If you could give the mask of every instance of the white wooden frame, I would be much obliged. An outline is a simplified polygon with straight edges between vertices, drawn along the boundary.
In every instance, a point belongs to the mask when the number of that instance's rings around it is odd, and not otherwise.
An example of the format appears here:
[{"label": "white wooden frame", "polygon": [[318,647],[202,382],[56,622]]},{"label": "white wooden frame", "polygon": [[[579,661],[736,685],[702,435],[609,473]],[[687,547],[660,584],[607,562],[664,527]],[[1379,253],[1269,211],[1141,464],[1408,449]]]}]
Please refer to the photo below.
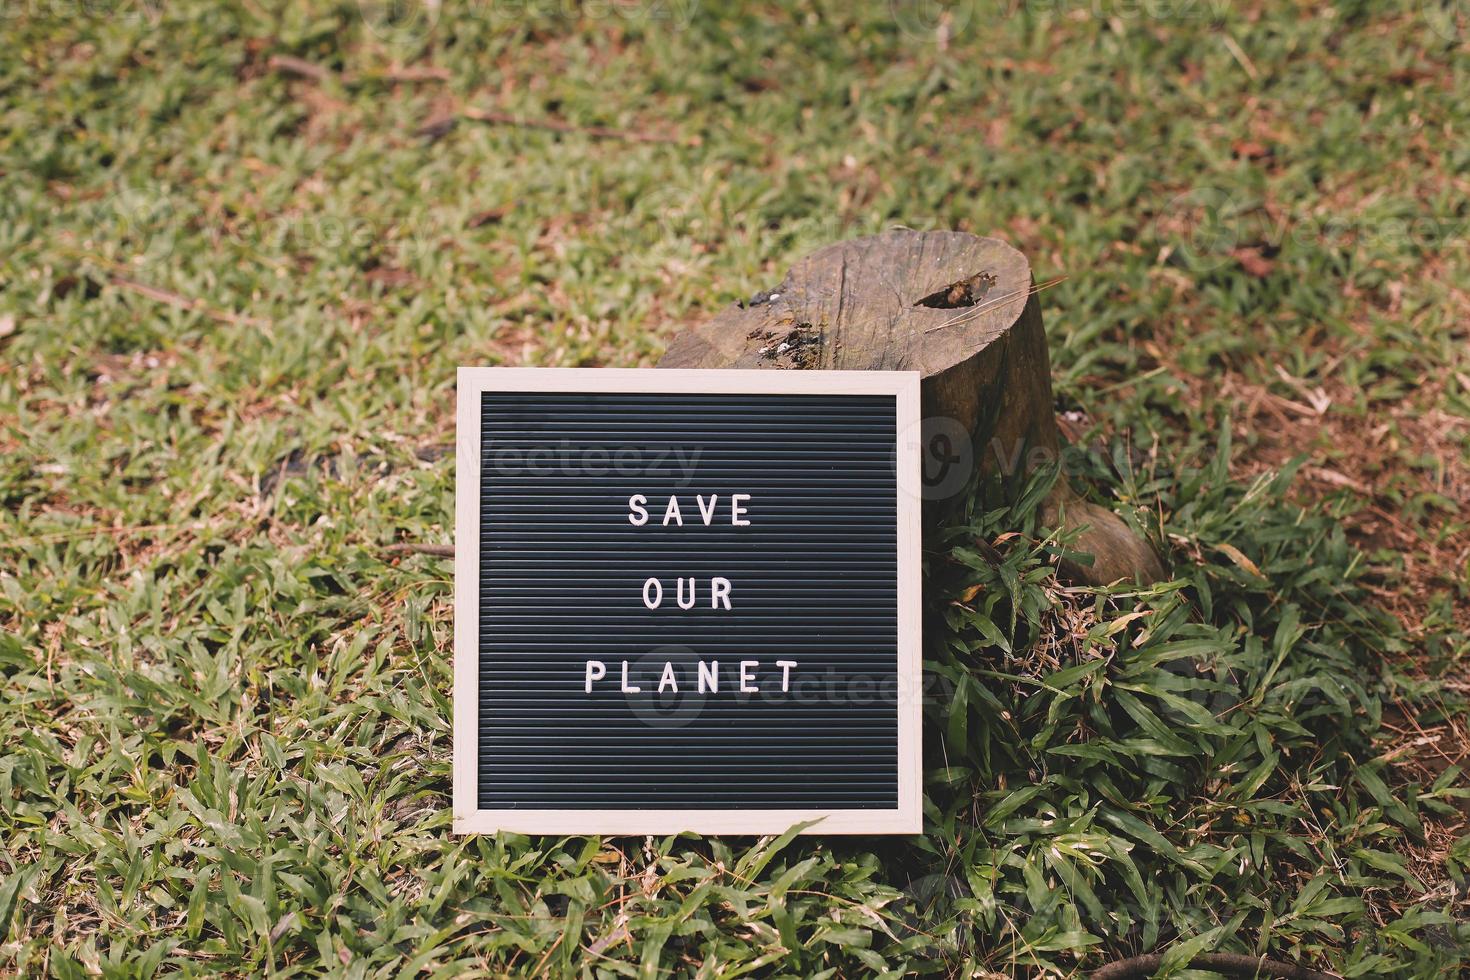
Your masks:
[{"label": "white wooden frame", "polygon": [[[921,832],[921,541],[919,373],[915,372],[770,370],[513,368],[458,368],[456,427],[455,620],[453,711],[453,832],[487,833],[643,835],[689,832],[732,835],[781,833],[798,822],[817,821],[805,834],[913,834]],[[757,809],[605,810],[481,809],[478,805],[478,601],[481,392],[539,392],[892,395],[896,404],[898,679],[898,807],[891,809]]]}]

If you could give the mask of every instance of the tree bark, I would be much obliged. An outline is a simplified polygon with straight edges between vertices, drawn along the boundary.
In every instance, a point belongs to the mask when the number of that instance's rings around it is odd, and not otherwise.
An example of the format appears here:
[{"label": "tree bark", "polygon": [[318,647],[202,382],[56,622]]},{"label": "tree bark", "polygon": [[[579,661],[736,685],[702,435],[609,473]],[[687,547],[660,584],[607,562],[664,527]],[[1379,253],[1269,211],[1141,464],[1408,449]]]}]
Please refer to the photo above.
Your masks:
[{"label": "tree bark", "polygon": [[[780,285],[677,335],[658,367],[843,370],[913,370],[921,373],[926,516],[931,526],[952,505],[974,469],[1008,474],[1060,459],[1061,441],[1054,413],[1047,344],[1029,264],[1021,253],[1000,240],[961,233],[896,230],[828,246],[797,262]],[[1165,576],[1155,551],[1112,512],[1081,499],[1061,476],[1041,515],[1049,527],[1083,528],[1075,548],[1095,556],[1092,565],[1063,561],[1060,570],[1070,581],[1102,585],[1123,579],[1153,582]]]}]

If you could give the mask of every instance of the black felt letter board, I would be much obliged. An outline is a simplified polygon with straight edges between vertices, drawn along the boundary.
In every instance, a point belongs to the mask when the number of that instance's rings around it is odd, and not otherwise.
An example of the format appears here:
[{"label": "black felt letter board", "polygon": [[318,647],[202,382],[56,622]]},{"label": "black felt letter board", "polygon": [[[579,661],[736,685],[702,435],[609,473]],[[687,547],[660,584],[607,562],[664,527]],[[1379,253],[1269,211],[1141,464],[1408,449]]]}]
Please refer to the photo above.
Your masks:
[{"label": "black felt letter board", "polygon": [[[461,394],[461,426],[468,406],[476,438],[459,440],[478,470],[474,490],[473,782],[473,818],[457,785],[459,829],[778,832],[802,817],[848,832],[915,829],[916,784],[904,770],[916,747],[899,733],[914,688],[909,651],[901,649],[900,587],[910,503],[901,489],[900,417],[909,375],[863,375],[864,388],[891,377],[880,393],[833,392],[830,372],[814,390],[722,392],[675,384],[678,372],[479,371],[489,381]],[[606,374],[637,375],[681,391],[575,390]],[[456,781],[463,776],[463,700],[456,663]],[[696,372],[729,376],[724,385],[749,383],[767,372]]]}]

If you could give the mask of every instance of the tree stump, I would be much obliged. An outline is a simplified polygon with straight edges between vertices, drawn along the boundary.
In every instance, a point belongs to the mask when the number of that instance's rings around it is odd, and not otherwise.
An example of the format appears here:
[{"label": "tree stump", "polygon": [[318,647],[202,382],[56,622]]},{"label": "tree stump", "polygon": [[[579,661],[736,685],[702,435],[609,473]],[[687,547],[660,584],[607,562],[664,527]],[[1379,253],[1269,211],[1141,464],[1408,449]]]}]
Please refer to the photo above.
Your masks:
[{"label": "tree stump", "polygon": [[[1047,344],[1028,259],[1001,240],[960,233],[897,230],[828,246],[794,264],[780,285],[676,335],[658,367],[832,370],[914,370],[920,372],[926,477],[925,512],[930,524],[965,486],[976,460],[983,472],[1011,473],[1060,459],[1061,441],[1054,412]],[[1041,516],[1048,527],[1082,528],[1075,548],[1095,556],[1092,565],[1063,561],[1061,572],[1071,581],[1101,585],[1127,578],[1149,583],[1165,577],[1156,552],[1115,514],[1079,498],[1063,476],[1058,480]]]}]

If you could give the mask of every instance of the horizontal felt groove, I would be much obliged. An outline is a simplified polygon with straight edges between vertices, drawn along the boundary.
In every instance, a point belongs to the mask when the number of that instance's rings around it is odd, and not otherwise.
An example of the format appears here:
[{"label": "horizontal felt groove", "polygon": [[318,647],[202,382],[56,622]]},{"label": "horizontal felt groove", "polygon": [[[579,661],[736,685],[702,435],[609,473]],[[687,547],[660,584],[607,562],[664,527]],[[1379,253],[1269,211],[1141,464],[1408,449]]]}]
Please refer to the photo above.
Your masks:
[{"label": "horizontal felt groove", "polygon": [[[662,567],[652,564],[632,570],[625,567],[599,569],[606,574],[571,579],[556,570],[545,570],[538,576],[533,569],[510,570],[534,574],[488,575],[477,591],[484,597],[527,595],[551,598],[556,596],[609,597],[626,595],[630,589],[639,595],[648,577],[659,577],[666,591],[679,592],[679,579],[695,578],[698,594],[708,593],[708,579],[703,573],[687,571],[686,564],[675,558]],[[808,600],[824,596],[836,599],[855,594],[887,594],[892,592],[892,570],[862,570],[872,574],[858,575],[844,572],[812,577],[812,568],[793,563],[788,568],[793,574],[785,578],[770,577],[758,582],[748,580],[742,583],[742,595],[798,598]],[[500,572],[492,558],[482,563],[485,572]],[[883,571],[887,571],[887,589],[885,593]],[[707,566],[718,558],[703,562]]]},{"label": "horizontal felt groove", "polygon": [[[783,635],[794,638],[787,646],[799,649],[810,638],[823,637],[842,638],[850,643],[868,636],[874,643],[891,641],[893,633],[878,624],[861,624],[844,627],[833,625],[803,625],[799,634],[796,626],[787,627],[778,622],[765,622],[747,628],[752,638],[766,644]],[[514,650],[523,636],[544,636],[547,628],[586,625],[578,622],[567,622],[563,617],[549,617],[539,622],[518,622],[511,627],[498,628],[493,624],[486,625],[483,615],[480,636],[488,648],[499,646]],[[719,628],[730,629],[717,617],[684,624],[691,632],[690,646],[695,646],[699,640],[707,638],[710,631]],[[649,629],[644,621],[629,618],[604,624],[609,636],[627,635],[634,631]],[[649,650],[671,643],[666,633],[650,633],[648,637]]]},{"label": "horizontal felt groove", "polygon": [[[730,631],[730,620],[740,607],[729,610],[702,607],[696,610],[679,610],[670,598],[669,607],[650,610],[640,606],[601,617],[590,615],[578,617],[568,615],[566,610],[553,610],[516,616],[504,615],[491,606],[481,610],[480,635],[487,643],[495,643],[498,636],[509,640],[521,629],[536,630],[559,623],[570,625],[586,620],[606,622],[610,629],[620,630],[627,627],[650,630],[649,640],[662,642],[668,634],[681,627],[697,631],[718,625]],[[874,642],[889,639],[893,627],[890,616],[855,622],[845,614],[840,622],[791,623],[789,615],[774,615],[758,620],[743,617],[739,629],[767,633],[772,627],[792,631],[790,635],[804,641],[811,636],[843,636],[856,646],[863,637],[871,637]]]},{"label": "horizontal felt groove", "polygon": [[[834,573],[841,573],[849,559],[873,559],[881,557],[894,562],[892,540],[860,538],[850,533],[835,532],[830,535],[806,534],[783,537],[782,547],[762,546],[759,541],[712,541],[693,547],[675,542],[641,544],[640,553],[653,558],[686,557],[690,560],[708,561],[727,554],[735,558],[756,556],[768,563],[786,561],[826,562]],[[559,533],[537,533],[515,543],[481,545],[481,564],[491,564],[508,561],[555,557],[576,553],[566,546],[578,541],[593,541],[622,548],[625,558],[629,541],[610,535]],[[828,554],[814,554],[809,546],[815,544],[836,546],[845,543],[850,546],[841,549],[840,559]]]},{"label": "horizontal felt groove", "polygon": [[559,408],[586,402],[599,407],[607,405],[636,406],[652,399],[670,402],[705,403],[721,409],[733,407],[748,410],[753,407],[782,405],[800,408],[806,403],[857,405],[893,400],[894,394],[822,392],[759,393],[715,393],[691,391],[647,392],[619,392],[580,390],[555,390],[547,389],[532,392],[487,390],[481,393],[482,403],[500,406],[518,406],[528,399],[534,399],[537,406],[551,406]]},{"label": "horizontal felt groove", "polygon": [[[657,628],[656,617],[681,615],[692,637],[705,638],[712,629],[730,630],[728,619],[739,610],[712,609],[705,607],[698,610],[666,609],[610,613],[600,616],[587,612],[573,614],[566,610],[552,610],[519,617],[514,627],[532,630],[543,629],[549,626],[584,627],[605,624],[610,631]],[[890,642],[893,637],[891,618],[880,614],[861,616],[845,612],[843,624],[808,623],[790,624],[787,615],[742,615],[741,630],[750,632],[753,636],[788,635],[792,638],[790,646],[799,648],[805,640],[814,636],[844,637],[855,645],[866,642],[870,645]],[[508,644],[515,633],[497,631],[493,622],[485,626],[483,614],[480,637],[489,644],[497,644],[497,637],[504,636]],[[667,641],[670,631],[651,635],[650,640],[661,644]]]},{"label": "horizontal felt groove", "polygon": [[[867,598],[865,603],[813,601],[785,603],[771,602],[768,597],[742,597],[737,584],[730,591],[730,608],[713,606],[709,590],[700,585],[693,608],[681,608],[675,580],[671,577],[664,583],[662,599],[656,609],[644,606],[641,587],[630,588],[618,602],[606,597],[562,603],[548,598],[543,604],[527,605],[501,595],[481,594],[479,631],[488,640],[497,634],[486,630],[513,630],[520,625],[541,627],[548,621],[563,622],[590,619],[619,624],[632,623],[667,634],[683,627],[698,629],[715,620],[728,628],[780,624],[809,633],[860,627],[876,636],[886,636],[885,626],[893,626],[895,614],[890,598],[880,593],[854,589],[854,598]],[[819,602],[821,616],[811,615],[811,621],[792,621],[811,612]],[[740,624],[731,623],[738,616]]]},{"label": "horizontal felt groove", "polygon": [[[568,537],[601,539],[635,553],[701,555],[710,551],[731,550],[776,557],[789,556],[821,560],[827,553],[812,553],[807,546],[814,542],[851,541],[855,550],[882,550],[893,559],[897,532],[892,526],[884,528],[880,522],[861,522],[834,521],[824,528],[792,522],[765,524],[755,531],[744,528],[650,529],[599,522],[560,520],[554,513],[546,512],[522,531],[514,520],[482,520],[482,532],[505,532],[498,538],[489,535],[481,544],[481,554],[513,555],[518,551],[531,551],[554,559]],[[844,568],[840,561],[831,560],[833,570],[839,572]]]},{"label": "horizontal felt groove", "polygon": [[[573,730],[555,732],[558,744],[583,747],[578,751],[594,752],[600,750],[615,752],[625,751],[627,746],[641,747],[649,743],[669,742],[673,732],[680,746],[686,746],[695,751],[709,751],[736,750],[728,738],[718,732],[693,731],[665,720],[665,724],[649,725],[640,731],[625,733],[626,745],[610,746],[602,735],[594,731]],[[804,750],[824,746],[830,749],[829,757],[859,756],[879,751],[891,752],[891,747],[885,745],[866,750],[853,742],[851,734],[833,729],[811,733],[803,743]],[[526,745],[537,747],[548,737],[544,732],[528,733],[522,726],[507,730],[483,733],[479,738],[484,751],[516,749]],[[782,731],[759,732],[752,731],[742,734],[740,746],[765,741],[778,742],[786,736]]]},{"label": "horizontal felt groove", "polygon": [[[788,692],[806,697],[814,687],[834,691],[846,689],[859,690],[862,686],[882,682],[895,689],[892,679],[893,658],[884,659],[877,655],[855,658],[833,656],[825,660],[815,653],[791,650],[759,659],[761,677],[781,673],[776,661],[798,658],[799,668],[792,669]],[[604,663],[609,673],[598,684],[618,684],[621,680],[621,662],[628,659],[630,665],[629,684],[653,690],[641,682],[662,666],[637,668],[631,654],[588,651],[579,657],[574,668],[542,668],[531,674],[519,669],[516,658],[508,657],[501,663],[493,653],[482,658],[482,697],[493,696],[504,679],[517,676],[532,678],[557,677],[583,691],[586,659]],[[720,685],[710,696],[739,693],[736,672],[741,661],[753,659],[757,654],[743,652],[727,654],[711,651],[704,659],[720,663]],[[678,679],[679,691],[687,693],[699,690],[692,670]],[[775,691],[768,684],[762,691]]]},{"label": "horizontal felt groove", "polygon": [[[508,640],[482,652],[480,659],[480,671],[488,676],[499,670],[520,670],[519,664],[537,664],[559,652],[585,659],[601,660],[611,666],[624,659],[631,659],[661,650],[689,650],[693,655],[707,659],[727,658],[731,663],[754,656],[774,660],[777,656],[789,659],[788,653],[803,656],[819,667],[823,658],[841,658],[842,663],[852,663],[855,657],[880,658],[878,651],[867,655],[851,653],[852,643],[848,637],[807,637],[799,644],[782,645],[776,653],[751,651],[744,641],[705,637],[700,640],[698,650],[672,639],[667,643],[650,644],[647,639],[614,637],[574,640],[523,635],[515,639]],[[885,657],[888,664],[895,661],[890,650]],[[536,670],[536,666],[527,666],[523,670]]]},{"label": "horizontal felt groove", "polygon": [[[486,761],[502,780],[517,778],[533,781],[527,777],[546,775],[547,779],[535,779],[536,782],[555,783],[559,771],[579,763],[545,763],[535,759],[518,759],[513,756],[497,754]],[[823,760],[823,768],[853,783],[864,783],[891,774],[892,761],[847,764]],[[652,763],[642,760],[629,764],[625,759],[621,765],[614,759],[598,760],[600,769],[604,775],[642,771],[648,771],[657,774],[682,767],[682,764]],[[759,764],[741,765],[727,763],[719,766],[719,773],[726,778],[739,777],[766,778],[768,771]]]},{"label": "horizontal felt groove", "polygon": [[[487,572],[564,567],[547,561],[547,557],[558,556],[589,561],[605,557],[567,548],[547,549],[536,556],[526,557],[509,556],[496,552],[493,557],[481,558],[480,567],[482,574]],[[868,571],[881,570],[893,575],[897,560],[891,556],[844,555],[841,568],[830,572],[831,576],[843,575],[851,571]],[[764,571],[767,565],[751,561],[725,560],[719,555],[697,558],[692,556],[684,559],[681,567],[693,568],[706,567],[718,572],[719,567],[745,571]],[[812,574],[812,561],[803,561],[801,556],[794,556],[785,563],[789,569],[803,569],[803,574]],[[773,576],[782,571],[779,567],[769,570]],[[626,568],[628,563],[625,558],[619,565]]]},{"label": "horizontal felt groove", "polygon": [[[671,743],[670,732],[678,732],[678,742],[697,742],[701,739],[716,743],[713,747],[738,754],[750,751],[746,745],[729,745],[728,731],[722,730],[698,730],[678,729],[670,724],[654,724],[652,719],[624,726],[602,726],[583,732],[541,732],[508,739],[505,732],[525,732],[525,727],[481,724],[481,742],[489,737],[497,748],[517,744],[537,746],[547,743],[567,743],[584,742],[594,746],[606,745],[608,736],[616,735],[634,742],[641,741]],[[830,724],[823,727],[823,733],[802,745],[825,742],[840,746],[860,746],[865,734]],[[789,726],[737,726],[742,735],[765,735],[782,742],[782,757],[791,752],[801,752],[801,746],[793,746]],[[869,741],[873,747],[887,745],[874,732]],[[682,757],[685,753],[680,745],[669,747]]]},{"label": "horizontal felt groove", "polygon": [[[721,812],[808,809],[894,809],[897,805],[896,787],[839,786],[776,790],[757,779],[742,781],[725,779],[718,785],[681,785],[678,789],[666,792],[643,791],[636,783],[599,790],[575,784],[563,788],[511,783],[503,791],[487,793],[480,801],[481,809],[508,810],[657,810],[702,811],[716,809]],[[522,802],[528,797],[535,798],[535,803]]]},{"label": "horizontal felt groove", "polygon": [[[583,601],[589,598],[624,597],[630,589],[641,594],[644,577],[630,578],[623,577],[614,584],[598,585],[575,584],[567,581],[542,580],[524,584],[487,584],[479,591],[486,600],[513,600],[523,596],[544,601],[553,601],[562,596],[569,601]],[[742,585],[742,596],[757,597],[766,602],[785,603],[805,603],[814,598],[836,600],[868,594],[883,594],[881,583],[847,585],[840,587],[824,587],[801,583],[791,583],[784,585]],[[555,593],[546,592],[549,587],[555,587]]]},{"label": "horizontal felt groove", "polygon": [[[652,513],[647,521],[639,525],[629,520],[626,506],[593,511],[577,508],[574,519],[562,518],[562,510],[542,504],[508,505],[489,500],[481,505],[482,528],[602,528],[658,540],[677,540],[689,544],[694,536],[715,533],[736,534],[750,537],[761,536],[770,526],[806,528],[832,514],[831,510],[813,510],[791,513],[782,511],[760,513],[757,525],[748,511],[744,518],[752,523],[737,525],[723,519],[705,525],[696,515],[686,516],[682,524],[674,522],[665,523]],[[890,532],[895,506],[892,500],[863,508],[847,506],[841,509],[841,520],[822,520],[821,529],[862,528],[887,522]]]},{"label": "horizontal felt groove", "polygon": [[727,529],[749,534],[760,533],[751,529],[767,526],[772,522],[801,526],[820,520],[835,525],[834,515],[840,515],[841,520],[893,517],[897,503],[885,491],[884,495],[863,504],[832,505],[817,501],[804,505],[790,500],[754,509],[743,503],[742,519],[751,523],[733,524],[722,507],[717,518],[708,523],[701,519],[692,500],[686,496],[681,507],[684,515],[682,524],[675,520],[664,523],[662,515],[663,508],[652,501],[645,507],[649,512],[642,524],[629,520],[630,508],[624,499],[602,500],[594,505],[585,497],[566,506],[563,502],[534,499],[522,501],[482,499],[480,511],[482,518],[488,515],[505,515],[507,520],[534,523],[534,518],[541,514],[573,514],[575,523],[599,526],[605,524],[646,534],[663,534],[671,537]]},{"label": "horizontal felt groove", "polygon": [[[486,679],[554,677],[582,676],[586,659],[598,660],[609,667],[609,678],[624,662],[628,663],[630,680],[664,672],[665,664],[671,664],[681,687],[687,680],[693,686],[697,663],[719,663],[719,679],[722,685],[737,676],[740,663],[757,663],[761,672],[782,672],[779,662],[791,662],[799,656],[798,666],[790,669],[791,680],[809,684],[816,679],[831,683],[839,674],[832,667],[893,667],[894,657],[876,648],[865,650],[841,649],[836,643],[826,652],[793,644],[769,651],[741,651],[737,653],[705,655],[686,645],[670,645],[642,655],[610,654],[606,658],[575,653],[549,653],[530,659],[509,653],[502,660],[492,651],[482,657],[481,669]],[[854,674],[867,683],[871,681],[871,675]]]},{"label": "horizontal felt groove", "polygon": [[[893,425],[893,399],[877,399],[888,404],[829,404],[818,407],[795,404],[756,404],[737,409],[725,404],[705,404],[656,396],[640,396],[645,404],[625,407],[620,412],[598,405],[548,406],[542,409],[515,409],[492,403],[483,405],[483,419],[487,429],[498,425],[510,428],[575,424],[667,424],[675,422],[699,422],[710,425],[725,421],[751,424],[760,423],[779,426],[789,431],[804,429],[809,422],[867,422],[875,426]],[[657,410],[648,409],[648,403],[658,402]]]},{"label": "horizontal felt groove", "polygon": [[634,809],[703,814],[715,809],[721,817],[733,811],[755,817],[770,811],[821,809],[831,811],[893,811],[896,807],[896,795],[887,802],[876,802],[864,797],[848,800],[837,797],[814,800],[800,797],[752,799],[747,793],[728,800],[713,797],[697,801],[693,799],[635,801],[618,798],[606,801],[576,799],[575,795],[566,801],[548,799],[537,805],[522,804],[517,797],[509,795],[502,799],[487,798],[481,801],[481,809],[512,812],[519,810],[549,810],[574,813],[616,811]]},{"label": "horizontal felt groove", "polygon": [[[592,487],[625,504],[632,494],[644,493],[656,507],[655,496],[666,501],[666,496],[683,494],[680,501],[687,526],[697,507],[693,495],[716,486],[723,489],[738,480],[740,485],[730,492],[750,493],[757,505],[765,505],[770,495],[785,491],[797,499],[832,501],[839,508],[847,506],[857,507],[859,498],[853,491],[873,491],[875,496],[893,498],[897,493],[894,474],[877,468],[835,467],[823,474],[822,488],[808,491],[792,490],[792,485],[812,475],[814,467],[803,461],[791,460],[798,465],[780,466],[770,461],[750,474],[724,473],[718,476],[692,476],[680,468],[651,468],[621,477],[616,485],[604,474],[580,472],[571,468],[562,471],[533,472],[529,466],[519,468],[505,467],[498,471],[483,467],[481,475],[487,487],[518,492],[532,491],[555,480],[559,489],[576,492],[583,486]],[[650,526],[661,521],[664,512],[650,508]],[[661,479],[667,482],[667,487],[660,487],[655,481]]]},{"label": "horizontal felt groove", "polygon": [[560,793],[536,792],[537,804],[523,803],[524,791],[509,790],[501,794],[488,793],[479,801],[482,809],[505,810],[522,810],[593,811],[635,809],[653,809],[673,811],[702,811],[717,809],[723,813],[732,811],[756,813],[770,810],[815,809],[891,810],[896,807],[896,792],[891,792],[886,799],[880,799],[870,792],[851,793],[833,792],[816,797],[791,792],[784,794],[754,792],[732,785],[726,790],[684,790],[675,797],[634,795],[629,793],[613,792],[598,796],[579,788]]},{"label": "horizontal felt groove", "polygon": [[689,407],[680,407],[657,412],[632,412],[614,417],[608,413],[574,411],[539,417],[527,415],[518,418],[488,413],[483,418],[482,432],[491,437],[530,438],[549,433],[600,435],[621,432],[631,442],[676,431],[681,432],[688,443],[701,432],[742,435],[757,431],[794,439],[807,432],[848,432],[855,441],[876,441],[895,432],[891,411],[811,412],[794,421],[776,410],[746,414],[720,414]]},{"label": "horizontal felt groove", "polygon": [[[839,683],[873,684],[878,679],[891,681],[896,657],[882,648],[892,646],[891,640],[845,650],[838,643],[813,643],[810,650],[800,643],[771,643],[766,651],[728,646],[723,652],[711,646],[706,652],[693,643],[654,644],[638,652],[556,650],[520,651],[515,649],[489,650],[480,656],[484,693],[494,692],[497,684],[518,678],[555,678],[558,682],[575,680],[580,695],[587,660],[601,662],[607,668],[606,683],[620,681],[625,663],[630,684],[639,685],[644,680],[674,673],[678,691],[697,687],[697,664],[717,664],[721,692],[739,693],[736,681],[742,664],[757,666],[747,668],[749,674],[758,678],[779,677],[788,671],[791,690],[807,690],[818,682],[835,690]],[[797,664],[789,669],[778,666],[781,662]]]},{"label": "horizontal felt groove", "polygon": [[[569,459],[579,451],[611,452],[601,444],[610,443],[624,454],[624,461],[640,448],[658,448],[662,459],[681,463],[694,461],[705,452],[713,453],[717,462],[757,461],[771,455],[778,457],[810,454],[810,431],[803,433],[807,438],[763,434],[755,439],[722,439],[717,442],[706,437],[718,435],[719,430],[700,425],[696,435],[673,428],[662,438],[652,440],[643,431],[635,438],[611,428],[603,435],[594,435],[577,428],[553,429],[497,434],[487,427],[481,451],[494,461],[498,453],[526,449]],[[869,466],[875,460],[889,459],[895,454],[891,438],[870,438],[866,436],[848,440],[822,454],[824,461],[854,460]],[[618,459],[605,460],[604,468],[617,471]],[[604,462],[594,458],[585,462],[590,469]],[[548,438],[557,440],[548,445]]]},{"label": "horizontal felt groove", "polygon": [[[751,679],[758,692],[738,695],[737,684],[722,684],[720,692],[700,694],[695,684],[680,686],[678,693],[664,692],[665,699],[675,699],[676,708],[659,699],[656,677],[629,677],[629,684],[640,688],[639,693],[623,694],[620,689],[621,677],[614,672],[594,682],[593,692],[586,693],[581,672],[560,689],[550,685],[516,688],[500,685],[478,697],[481,704],[500,703],[503,711],[536,710],[539,704],[554,702],[561,704],[557,724],[578,716],[607,718],[610,725],[627,716],[642,722],[641,714],[665,714],[678,709],[714,713],[737,712],[742,724],[771,724],[771,719],[813,715],[824,712],[867,725],[875,719],[886,722],[886,707],[897,701],[897,686],[862,681],[846,685],[807,683],[783,693],[779,686],[779,669],[766,676]],[[593,698],[597,695],[614,695],[613,699]],[[823,703],[813,703],[820,691]]]},{"label": "horizontal felt groove", "polygon": [[[744,717],[745,711],[751,711],[747,704],[721,704],[713,699],[715,695],[706,695],[706,701],[698,701],[698,695],[692,695],[696,700],[688,702],[702,714],[709,713],[711,717],[720,714],[732,714],[736,717]],[[514,704],[500,705],[492,699],[482,699],[481,704],[496,704],[495,709],[505,717],[539,717],[539,706],[516,697]],[[802,717],[831,718],[838,720],[847,716],[848,710],[844,707],[821,707],[817,705],[800,705]],[[561,717],[573,720],[595,720],[603,716],[603,707],[563,708]],[[675,708],[648,709],[648,714],[672,717],[677,717],[688,705]]]},{"label": "horizontal felt groove", "polygon": [[[618,512],[620,516],[627,513],[626,497],[609,503],[605,488],[589,489],[578,492],[565,492],[568,488],[558,485],[552,493],[530,493],[503,490],[498,487],[489,488],[481,492],[482,508],[489,503],[513,512],[520,506],[544,507],[566,503],[576,504],[580,507],[604,507]],[[832,512],[830,503],[803,497],[781,502],[781,513],[812,513],[820,516]],[[852,489],[848,493],[892,501],[894,492],[892,487],[879,487],[870,489]],[[697,489],[693,495],[687,490],[680,493],[681,509],[686,507],[685,501],[692,501],[697,514]],[[721,491],[721,509],[725,506],[726,491]],[[707,500],[711,491],[704,487],[702,491]]]}]

